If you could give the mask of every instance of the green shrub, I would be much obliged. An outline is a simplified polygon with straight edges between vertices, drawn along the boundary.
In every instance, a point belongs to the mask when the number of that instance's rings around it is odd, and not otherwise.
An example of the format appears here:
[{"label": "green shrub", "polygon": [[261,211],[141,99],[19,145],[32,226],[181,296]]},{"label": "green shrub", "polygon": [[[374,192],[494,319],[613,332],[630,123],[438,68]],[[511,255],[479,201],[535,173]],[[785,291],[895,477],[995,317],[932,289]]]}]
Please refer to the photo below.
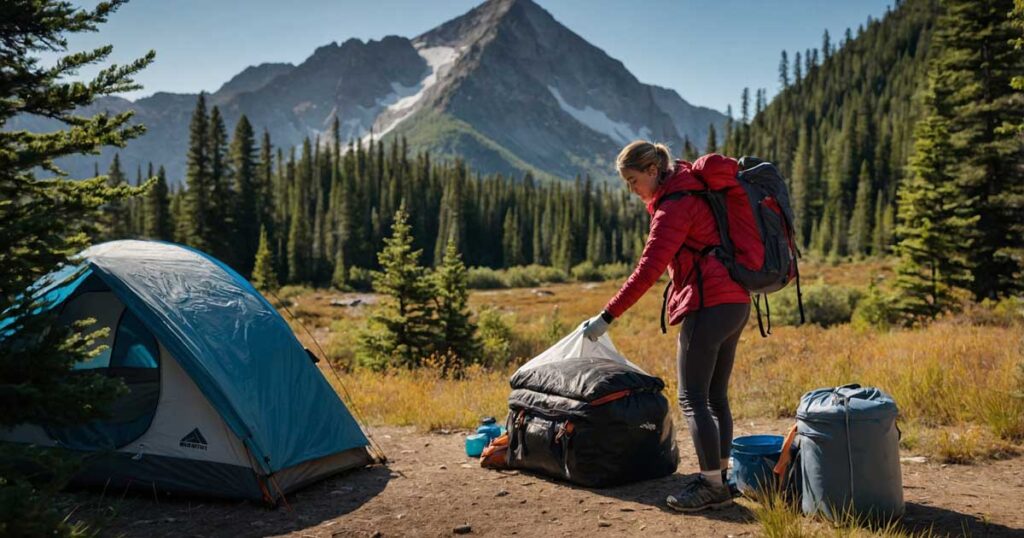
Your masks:
[{"label": "green shrub", "polygon": [[610,280],[612,281],[623,280],[631,274],[633,270],[632,266],[626,263],[618,262],[619,263],[606,264],[599,266],[599,270],[604,280]]},{"label": "green shrub", "polygon": [[544,283],[559,283],[566,282],[568,278],[567,274],[563,271],[556,268],[532,264],[527,266],[516,266],[504,270],[505,280],[509,287],[517,288],[524,287],[534,287]]},{"label": "green shrub", "polygon": [[507,283],[499,271],[485,267],[472,267],[467,270],[467,287],[471,289],[500,289],[509,287]]},{"label": "green shrub", "polygon": [[354,266],[349,269],[348,285],[354,290],[366,292],[372,291],[372,270]]},{"label": "green shrub", "polygon": [[893,297],[880,291],[877,287],[871,286],[866,294],[857,304],[852,316],[852,324],[859,329],[873,329],[886,330],[900,322],[900,313],[896,308],[895,302]]},{"label": "green shrub", "polygon": [[531,269],[531,267],[540,267],[538,266],[516,266],[504,270],[505,280],[510,288],[536,287],[542,282],[538,271]]},{"label": "green shrub", "polygon": [[955,318],[964,323],[971,325],[1010,327],[1016,324],[1024,323],[1024,298],[1018,297],[1009,297],[998,300],[985,299],[979,303],[966,301],[965,309]]},{"label": "green shrub", "polygon": [[587,260],[578,264],[571,269],[571,274],[574,280],[581,282],[591,282],[602,281],[603,277],[598,268],[591,261]]},{"label": "green shrub", "polygon": [[[858,289],[846,286],[817,283],[803,288],[803,303],[806,323],[813,323],[826,327],[851,321],[853,312],[863,293]],[[779,325],[797,325],[801,319],[796,294],[796,285],[791,285],[782,291],[769,296],[772,323]]]},{"label": "green shrub", "polygon": [[568,275],[562,270],[554,267],[542,266],[534,264],[527,266],[527,269],[533,272],[542,283],[563,283],[568,281]]},{"label": "green shrub", "polygon": [[280,288],[276,294],[281,300],[286,301],[309,292],[311,288],[299,285],[287,285]]},{"label": "green shrub", "polygon": [[483,345],[483,357],[481,363],[486,366],[492,366],[506,364],[512,359],[512,345],[514,338],[513,331],[500,312],[492,308],[486,307],[479,314],[477,321],[478,333]]}]

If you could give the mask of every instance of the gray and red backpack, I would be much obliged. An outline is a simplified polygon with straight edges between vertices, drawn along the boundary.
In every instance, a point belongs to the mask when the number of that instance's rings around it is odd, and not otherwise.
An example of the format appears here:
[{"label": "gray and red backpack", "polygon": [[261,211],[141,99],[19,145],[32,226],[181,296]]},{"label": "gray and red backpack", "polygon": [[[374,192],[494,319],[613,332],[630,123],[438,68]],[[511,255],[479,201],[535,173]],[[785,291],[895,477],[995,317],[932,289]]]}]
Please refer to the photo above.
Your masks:
[{"label": "gray and red backpack", "polygon": [[[683,248],[692,250],[699,260],[694,264],[700,304],[703,309],[703,285],[699,257],[713,255],[725,265],[732,279],[753,294],[760,332],[764,337],[771,333],[770,306],[766,295],[779,290],[795,279],[801,324],[804,318],[797,260],[800,255],[794,236],[794,221],[789,192],[782,174],[772,163],[750,156],[742,157],[738,162],[718,154],[709,154],[697,159],[692,166],[692,173],[704,186],[704,190],[671,192],[658,200],[656,206],[667,200],[695,194],[707,201],[715,218],[721,242],[699,251],[684,244]],[[661,331],[665,332],[665,305],[663,300]],[[762,320],[761,303],[763,297],[767,330]]]}]

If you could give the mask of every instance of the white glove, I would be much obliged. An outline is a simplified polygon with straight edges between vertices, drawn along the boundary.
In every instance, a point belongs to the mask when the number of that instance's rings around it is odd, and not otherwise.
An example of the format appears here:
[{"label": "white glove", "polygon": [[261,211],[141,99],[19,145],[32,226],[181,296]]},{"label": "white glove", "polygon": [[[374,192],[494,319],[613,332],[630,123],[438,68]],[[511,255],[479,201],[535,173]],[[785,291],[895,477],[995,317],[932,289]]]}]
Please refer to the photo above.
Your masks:
[{"label": "white glove", "polygon": [[582,327],[584,336],[591,341],[596,341],[607,332],[610,322],[606,321],[603,311],[602,313],[584,322]]}]

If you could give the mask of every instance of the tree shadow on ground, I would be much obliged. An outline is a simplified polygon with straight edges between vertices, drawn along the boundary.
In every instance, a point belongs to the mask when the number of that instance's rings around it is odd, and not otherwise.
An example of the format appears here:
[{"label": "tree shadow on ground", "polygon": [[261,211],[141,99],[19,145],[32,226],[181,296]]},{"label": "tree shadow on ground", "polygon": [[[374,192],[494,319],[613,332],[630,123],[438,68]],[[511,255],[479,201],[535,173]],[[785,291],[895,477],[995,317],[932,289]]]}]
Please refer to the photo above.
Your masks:
[{"label": "tree shadow on ground", "polygon": [[1013,537],[1017,538],[1024,537],[1024,528],[1013,528],[983,520],[975,515],[965,514],[944,508],[930,505],[907,502],[905,515],[902,520],[903,527],[909,531],[926,533],[930,531],[936,538],[970,536],[992,538]]},{"label": "tree shadow on ground", "polygon": [[83,522],[93,529],[101,529],[105,535],[133,537],[192,536],[200,537],[223,536],[239,538],[282,534],[315,526],[350,513],[376,497],[396,475],[382,464],[342,473],[290,494],[274,508],[250,501],[233,501],[141,493],[138,489],[118,492],[77,489],[61,495],[60,504],[72,514],[70,520]]}]

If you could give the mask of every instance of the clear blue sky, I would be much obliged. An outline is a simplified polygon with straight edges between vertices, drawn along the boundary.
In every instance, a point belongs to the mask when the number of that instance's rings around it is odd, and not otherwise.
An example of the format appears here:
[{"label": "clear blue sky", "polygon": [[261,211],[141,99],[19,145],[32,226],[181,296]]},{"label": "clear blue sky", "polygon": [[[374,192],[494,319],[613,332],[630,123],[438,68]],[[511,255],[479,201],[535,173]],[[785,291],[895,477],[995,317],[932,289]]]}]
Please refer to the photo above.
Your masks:
[{"label": "clear blue sky", "polygon": [[[639,80],[675,89],[689,102],[724,111],[728,103],[737,108],[743,86],[767,88],[770,96],[778,90],[778,62],[783,48],[792,53],[820,46],[823,30],[828,29],[836,43],[848,27],[854,31],[870,17],[881,18],[891,0],[535,0],[559,21],[624,64]],[[135,98],[159,91],[182,92],[212,91],[249,65],[270,62],[302,63],[318,46],[355,37],[364,40],[391,35],[414,37],[473,8],[479,0],[245,0],[136,0],[122,7],[97,34],[84,34],[71,40],[72,49],[83,49],[107,43],[115,46],[111,59],[121,64],[154,49],[158,59],[136,78],[145,88],[126,97]],[[75,2],[92,6],[96,2]]]}]

